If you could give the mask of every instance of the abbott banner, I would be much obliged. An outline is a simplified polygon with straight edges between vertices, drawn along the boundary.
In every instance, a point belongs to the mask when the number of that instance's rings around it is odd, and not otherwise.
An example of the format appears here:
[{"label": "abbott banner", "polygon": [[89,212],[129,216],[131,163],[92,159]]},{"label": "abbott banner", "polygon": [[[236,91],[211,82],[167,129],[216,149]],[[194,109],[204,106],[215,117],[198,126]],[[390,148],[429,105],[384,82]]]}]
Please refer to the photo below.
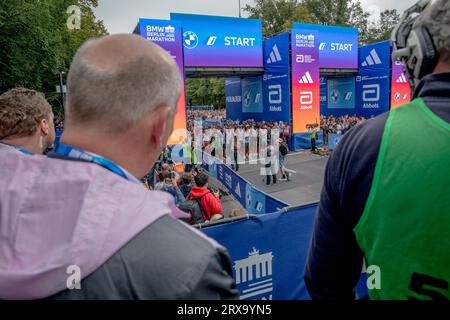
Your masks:
[{"label": "abbott banner", "polygon": [[139,21],[138,30],[134,31],[144,38],[155,43],[170,53],[176,62],[183,77],[183,83],[182,92],[178,104],[178,110],[175,116],[174,123],[174,131],[169,139],[168,145],[181,144],[185,138],[186,134],[186,114],[185,99],[184,76],[183,48],[182,41],[182,31],[181,27],[177,22],[164,20],[146,19],[141,18]]},{"label": "abbott banner", "polygon": [[270,121],[281,121],[291,123],[290,78],[289,38],[288,32],[283,34],[273,37],[264,41],[264,62],[265,72],[263,75],[263,85],[264,115],[263,120]]},{"label": "abbott banner", "polygon": [[356,114],[365,117],[376,116],[389,110],[390,98],[389,94],[390,84],[391,52],[391,45],[390,41],[386,41],[364,46],[359,49],[359,72],[356,78]]},{"label": "abbott banner", "polygon": [[318,37],[317,31],[304,29],[293,29],[291,41],[292,47],[292,107],[293,133],[300,133],[308,131],[308,125],[319,124],[320,118],[320,79]]}]

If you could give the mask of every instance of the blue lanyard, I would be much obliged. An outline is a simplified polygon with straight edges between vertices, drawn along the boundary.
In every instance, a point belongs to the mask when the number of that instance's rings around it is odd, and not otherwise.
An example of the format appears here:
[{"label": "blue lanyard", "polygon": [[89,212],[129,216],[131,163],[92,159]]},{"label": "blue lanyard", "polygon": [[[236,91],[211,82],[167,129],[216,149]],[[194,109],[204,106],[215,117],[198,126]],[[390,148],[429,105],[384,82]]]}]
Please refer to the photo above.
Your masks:
[{"label": "blue lanyard", "polygon": [[17,146],[12,145],[2,142],[0,142],[0,143],[10,147],[16,148],[15,149],[24,154],[31,155],[33,155],[33,153],[29,152],[29,151]]},{"label": "blue lanyard", "polygon": [[114,173],[122,177],[127,180],[137,180],[137,179],[128,175],[117,165],[111,161],[107,159],[102,157],[80,149],[62,144],[57,144],[55,147],[54,152],[59,155],[82,160],[97,164]]}]

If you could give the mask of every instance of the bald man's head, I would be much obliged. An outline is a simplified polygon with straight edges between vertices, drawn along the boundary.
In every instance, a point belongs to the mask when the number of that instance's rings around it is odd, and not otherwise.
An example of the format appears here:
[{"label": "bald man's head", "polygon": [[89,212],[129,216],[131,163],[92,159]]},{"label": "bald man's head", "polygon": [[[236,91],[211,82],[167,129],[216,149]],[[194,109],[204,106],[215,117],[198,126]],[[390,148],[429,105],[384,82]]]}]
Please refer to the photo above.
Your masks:
[{"label": "bald man's head", "polygon": [[174,113],[181,90],[181,75],[173,58],[164,50],[155,44],[135,35],[113,35],[87,41],[80,47],[73,60],[68,77],[68,100],[66,114],[66,126],[93,126],[105,132],[121,132],[132,127],[141,119],[157,107],[164,105],[173,106]]}]

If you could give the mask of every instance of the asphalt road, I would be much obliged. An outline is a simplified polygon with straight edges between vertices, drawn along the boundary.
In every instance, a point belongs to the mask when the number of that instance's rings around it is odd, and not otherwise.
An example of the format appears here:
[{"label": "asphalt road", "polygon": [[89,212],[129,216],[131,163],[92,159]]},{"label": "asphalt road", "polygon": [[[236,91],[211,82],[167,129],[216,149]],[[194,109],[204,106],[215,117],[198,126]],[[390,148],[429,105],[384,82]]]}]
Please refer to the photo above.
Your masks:
[{"label": "asphalt road", "polygon": [[287,158],[286,167],[296,171],[297,173],[293,174],[290,181],[278,181],[276,185],[265,186],[265,176],[260,176],[260,169],[263,165],[242,165],[238,173],[247,180],[261,190],[291,205],[299,205],[315,201],[319,201],[320,197],[320,193],[322,188],[325,169],[328,158],[312,154],[307,150],[297,153],[289,154]]}]

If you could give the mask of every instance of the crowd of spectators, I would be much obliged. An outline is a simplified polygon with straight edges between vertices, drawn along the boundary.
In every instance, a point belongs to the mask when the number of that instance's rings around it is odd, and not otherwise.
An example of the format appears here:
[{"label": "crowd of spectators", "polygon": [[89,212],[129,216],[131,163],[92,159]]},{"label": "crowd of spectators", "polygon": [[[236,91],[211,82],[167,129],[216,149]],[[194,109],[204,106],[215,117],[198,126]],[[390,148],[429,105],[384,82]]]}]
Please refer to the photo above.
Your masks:
[{"label": "crowd of spectators", "polygon": [[339,117],[335,117],[331,115],[329,116],[321,116],[321,121],[320,130],[323,132],[324,142],[327,143],[329,134],[344,134],[357,125],[365,122],[367,120],[363,117],[354,115],[351,116],[347,115]]}]

